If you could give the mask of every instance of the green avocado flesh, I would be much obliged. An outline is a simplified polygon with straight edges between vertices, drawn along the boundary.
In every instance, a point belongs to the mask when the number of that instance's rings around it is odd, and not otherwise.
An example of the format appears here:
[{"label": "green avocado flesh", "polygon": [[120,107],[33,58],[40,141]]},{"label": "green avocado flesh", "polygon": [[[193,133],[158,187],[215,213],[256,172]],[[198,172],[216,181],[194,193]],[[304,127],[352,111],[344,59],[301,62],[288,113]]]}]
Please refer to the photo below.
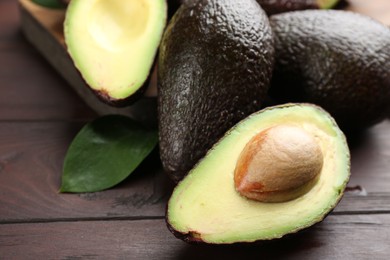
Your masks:
[{"label": "green avocado flesh", "polygon": [[317,0],[318,5],[320,8],[321,9],[330,9],[334,7],[335,6],[337,5],[340,0]]},{"label": "green avocado flesh", "polygon": [[[167,215],[167,222],[174,234],[188,242],[203,242],[217,244],[227,244],[241,242],[249,242],[279,238],[287,234],[296,232],[320,221],[335,207],[342,195],[350,175],[350,158],[349,151],[344,135],[329,114],[317,106],[306,104],[286,104],[279,106],[271,107],[253,114],[233,127],[208,153],[175,188],[168,204]],[[234,170],[241,151],[252,137],[264,130],[281,124],[285,124],[300,127],[313,136],[318,142],[324,157],[323,166],[318,180],[312,189],[305,194],[293,200],[276,203],[265,203],[247,199],[236,192],[234,185]]]},{"label": "green avocado flesh", "polygon": [[151,71],[166,22],[167,10],[166,0],[144,0],[134,1],[112,0],[108,1],[102,0],[72,0],[68,7],[64,27],[65,41],[70,55],[85,81],[99,96],[110,101],[127,99],[143,86]]}]

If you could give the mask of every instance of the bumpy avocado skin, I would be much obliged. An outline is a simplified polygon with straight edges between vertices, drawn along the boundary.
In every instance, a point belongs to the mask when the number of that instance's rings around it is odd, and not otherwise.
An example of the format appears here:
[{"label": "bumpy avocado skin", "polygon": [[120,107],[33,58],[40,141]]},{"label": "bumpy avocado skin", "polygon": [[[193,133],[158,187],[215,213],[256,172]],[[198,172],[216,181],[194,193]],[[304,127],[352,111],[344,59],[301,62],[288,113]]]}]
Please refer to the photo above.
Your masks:
[{"label": "bumpy avocado skin", "polygon": [[312,9],[320,9],[319,4],[318,6],[317,0],[257,0],[257,1],[266,12],[269,15],[286,12],[291,11],[301,10]]},{"label": "bumpy avocado skin", "polygon": [[376,123],[385,118],[390,102],[390,30],[382,24],[364,16],[350,12],[331,10],[307,10],[275,15],[270,18],[275,37],[275,68],[270,93],[273,98],[283,102],[310,102],[320,105],[333,115],[342,129],[348,131],[363,129]]},{"label": "bumpy avocado skin", "polygon": [[[257,0],[257,1],[268,15],[292,11],[312,9],[326,9],[331,8],[339,2],[339,0],[330,0],[322,1],[324,6],[320,6],[319,0]],[[195,2],[197,0],[168,0],[169,12],[169,17],[172,17],[174,13],[178,8],[182,2],[189,1]]]},{"label": "bumpy avocado skin", "polygon": [[232,126],[240,120],[251,113],[260,109],[268,89],[272,72],[274,56],[273,39],[272,32],[266,15],[255,0],[201,0],[197,1],[184,1],[170,22],[163,37],[159,55],[158,91],[158,103],[160,146],[160,154],[164,169],[174,181],[180,180],[221,136]]}]

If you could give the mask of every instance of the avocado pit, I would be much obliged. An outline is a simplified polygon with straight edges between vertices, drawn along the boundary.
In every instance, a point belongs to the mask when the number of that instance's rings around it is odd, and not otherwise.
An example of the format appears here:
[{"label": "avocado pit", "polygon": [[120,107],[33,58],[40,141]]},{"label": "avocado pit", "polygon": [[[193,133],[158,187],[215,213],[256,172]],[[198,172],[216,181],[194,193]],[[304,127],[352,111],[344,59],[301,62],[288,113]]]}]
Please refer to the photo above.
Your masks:
[{"label": "avocado pit", "polygon": [[242,195],[248,198],[262,202],[283,202],[295,199],[307,193],[315,184],[319,178],[323,164],[324,158],[320,147],[315,138],[310,134],[300,127],[291,125],[279,125],[265,129],[253,137],[245,146],[238,159],[234,173],[234,182],[236,190]]}]

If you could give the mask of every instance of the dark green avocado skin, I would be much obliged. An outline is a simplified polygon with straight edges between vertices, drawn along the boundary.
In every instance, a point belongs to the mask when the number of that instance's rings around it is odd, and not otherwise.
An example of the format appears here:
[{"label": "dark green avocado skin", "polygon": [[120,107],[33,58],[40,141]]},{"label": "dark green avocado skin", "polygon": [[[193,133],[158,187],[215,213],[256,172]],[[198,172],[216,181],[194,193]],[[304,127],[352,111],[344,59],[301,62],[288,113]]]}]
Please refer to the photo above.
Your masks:
[{"label": "dark green avocado skin", "polygon": [[270,91],[271,97],[281,102],[307,102],[314,103],[323,107],[332,115],[343,130],[350,131],[364,129],[384,119],[390,104],[390,30],[385,26],[367,17],[347,11],[326,10],[307,10],[274,15],[270,19],[275,38],[275,68]]},{"label": "dark green avocado skin", "polygon": [[266,12],[269,15],[286,12],[291,11],[303,10],[310,9],[320,9],[320,8],[318,4],[318,0],[257,0],[257,1]]},{"label": "dark green avocado skin", "polygon": [[273,39],[272,33],[267,16],[255,0],[199,0],[197,1],[185,1],[178,10],[170,22],[163,37],[159,55],[158,92],[158,103],[160,154],[164,169],[175,182],[181,180],[197,162],[226,131],[239,121],[248,115],[260,109],[265,98],[269,86],[272,73],[274,56]]}]

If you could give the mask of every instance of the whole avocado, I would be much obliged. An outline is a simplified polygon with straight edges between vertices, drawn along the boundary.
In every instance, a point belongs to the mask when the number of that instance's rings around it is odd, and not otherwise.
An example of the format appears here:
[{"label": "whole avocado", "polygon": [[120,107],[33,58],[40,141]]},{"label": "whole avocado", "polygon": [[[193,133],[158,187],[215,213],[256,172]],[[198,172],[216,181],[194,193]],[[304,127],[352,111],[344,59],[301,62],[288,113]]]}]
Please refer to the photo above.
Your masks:
[{"label": "whole avocado", "polygon": [[385,118],[390,104],[390,30],[382,24],[362,15],[346,11],[326,10],[308,10],[274,15],[270,19],[275,38],[275,68],[270,91],[271,97],[281,102],[308,102],[320,105],[333,115],[340,126],[346,131],[352,131],[369,127]]},{"label": "whole avocado", "polygon": [[159,54],[158,91],[158,106],[160,154],[164,169],[174,181],[180,181],[187,173],[223,134],[236,123],[248,115],[260,109],[267,93],[272,73],[274,57],[273,37],[267,16],[255,0],[200,0],[198,1],[184,1],[170,22],[164,34]]}]

